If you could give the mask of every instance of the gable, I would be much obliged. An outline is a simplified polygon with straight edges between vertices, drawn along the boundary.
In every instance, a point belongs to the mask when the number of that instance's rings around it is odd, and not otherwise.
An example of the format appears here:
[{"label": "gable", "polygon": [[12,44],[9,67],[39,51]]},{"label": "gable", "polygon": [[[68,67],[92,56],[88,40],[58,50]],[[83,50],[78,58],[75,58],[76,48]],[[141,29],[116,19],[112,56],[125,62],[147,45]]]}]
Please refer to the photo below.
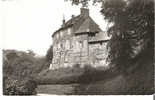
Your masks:
[{"label": "gable", "polygon": [[101,30],[97,24],[93,21],[91,17],[89,17],[86,19],[85,20],[80,26],[79,29],[75,32],[76,34],[80,33],[89,32],[94,33],[102,31]]}]

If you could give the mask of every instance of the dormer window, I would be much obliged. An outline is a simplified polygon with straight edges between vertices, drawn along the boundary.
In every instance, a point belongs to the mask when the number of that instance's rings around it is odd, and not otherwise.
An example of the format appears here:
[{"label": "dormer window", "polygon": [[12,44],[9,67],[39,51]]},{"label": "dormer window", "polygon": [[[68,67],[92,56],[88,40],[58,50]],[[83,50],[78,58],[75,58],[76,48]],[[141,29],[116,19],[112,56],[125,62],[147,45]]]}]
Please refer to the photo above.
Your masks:
[{"label": "dormer window", "polygon": [[61,44],[59,42],[58,47],[58,49],[62,48],[60,46]]},{"label": "dormer window", "polygon": [[56,37],[57,35],[57,40],[59,37],[59,33],[57,33]]},{"label": "dormer window", "polygon": [[61,30],[60,32],[60,36],[62,37],[63,36],[63,32]]},{"label": "dormer window", "polygon": [[69,36],[71,33],[71,28],[68,28],[68,32],[67,32]]},{"label": "dormer window", "polygon": [[88,29],[85,31],[89,32],[91,30]]},{"label": "dormer window", "polygon": [[70,44],[69,40],[66,40],[66,49],[70,49]]}]

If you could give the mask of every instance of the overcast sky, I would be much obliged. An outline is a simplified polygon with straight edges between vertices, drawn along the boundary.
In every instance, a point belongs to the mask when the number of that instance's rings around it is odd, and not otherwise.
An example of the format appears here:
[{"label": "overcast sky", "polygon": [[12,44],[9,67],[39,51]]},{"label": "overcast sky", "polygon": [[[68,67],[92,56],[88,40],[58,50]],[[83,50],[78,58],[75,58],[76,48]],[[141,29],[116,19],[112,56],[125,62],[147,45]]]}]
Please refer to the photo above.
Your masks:
[{"label": "overcast sky", "polygon": [[[69,20],[73,14],[76,15],[80,14],[80,6],[72,6],[70,2],[65,2],[64,4],[64,0],[3,0],[2,9],[3,7],[2,16],[2,33],[3,41],[2,45],[4,49],[9,49],[24,50],[24,51],[28,50],[32,50],[39,55],[45,55],[47,50],[52,43],[52,39],[51,37],[52,33],[60,27],[62,23],[63,15],[64,14],[66,20]],[[103,19],[103,17],[100,13],[99,11],[101,10],[99,6],[93,7],[95,6],[91,6],[89,7],[90,11],[90,15],[95,22],[99,25],[102,30],[106,30],[106,23]]]}]

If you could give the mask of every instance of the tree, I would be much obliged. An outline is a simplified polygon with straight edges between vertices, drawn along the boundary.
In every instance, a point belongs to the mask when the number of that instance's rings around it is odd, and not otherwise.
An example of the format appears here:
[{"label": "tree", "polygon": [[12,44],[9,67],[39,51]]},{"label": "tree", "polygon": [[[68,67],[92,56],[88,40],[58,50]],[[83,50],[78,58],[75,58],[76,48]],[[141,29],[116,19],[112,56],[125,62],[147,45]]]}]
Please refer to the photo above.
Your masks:
[{"label": "tree", "polygon": [[47,52],[46,56],[46,60],[49,62],[51,62],[53,58],[53,46],[51,45]]},{"label": "tree", "polygon": [[[136,56],[135,52],[149,51],[147,52],[153,54],[153,44],[154,24],[153,25],[154,17],[154,11],[153,7],[154,1],[152,0],[116,0],[111,0],[106,2],[105,2],[103,7],[102,12],[107,20],[114,23],[109,29],[108,32],[112,37],[111,41],[109,43],[110,53],[109,55],[110,61],[118,66],[122,67],[126,66],[127,62],[131,62],[129,60]],[[137,49],[139,46],[140,50],[138,51]]]},{"label": "tree", "polygon": [[112,24],[107,31],[110,36],[111,34],[111,39],[108,45],[109,50],[109,54],[108,61],[109,59],[111,65],[117,66],[120,69],[126,69],[127,65],[128,67],[131,60],[135,58],[138,54],[144,54],[141,52],[146,52],[148,53],[145,57],[151,58],[153,56],[154,26],[154,0],[70,0],[72,3],[76,5],[81,4],[84,6],[88,6],[89,2],[93,1],[93,5],[98,3],[102,5],[101,8],[102,8],[101,12],[103,15],[105,20]]},{"label": "tree", "polygon": [[38,63],[36,61],[37,58],[34,57],[30,54],[22,51],[10,50],[3,50],[3,94],[6,95],[32,95],[36,94],[35,88],[37,87],[37,82],[36,84],[34,77],[33,79],[32,73],[33,75],[38,66],[37,65]]}]

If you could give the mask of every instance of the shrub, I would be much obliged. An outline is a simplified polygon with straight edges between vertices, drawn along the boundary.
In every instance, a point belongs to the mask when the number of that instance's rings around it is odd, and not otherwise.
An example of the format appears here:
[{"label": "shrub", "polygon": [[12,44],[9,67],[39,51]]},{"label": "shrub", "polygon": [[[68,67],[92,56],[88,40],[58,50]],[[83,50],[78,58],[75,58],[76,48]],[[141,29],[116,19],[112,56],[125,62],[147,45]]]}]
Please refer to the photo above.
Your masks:
[{"label": "shrub", "polygon": [[36,94],[36,90],[35,89],[37,88],[37,84],[36,83],[33,79],[29,78],[23,79],[24,80],[19,80],[8,77],[4,77],[3,80],[3,94],[6,95],[35,95]]},{"label": "shrub", "polygon": [[80,68],[80,64],[75,64],[74,63],[73,68]]}]

